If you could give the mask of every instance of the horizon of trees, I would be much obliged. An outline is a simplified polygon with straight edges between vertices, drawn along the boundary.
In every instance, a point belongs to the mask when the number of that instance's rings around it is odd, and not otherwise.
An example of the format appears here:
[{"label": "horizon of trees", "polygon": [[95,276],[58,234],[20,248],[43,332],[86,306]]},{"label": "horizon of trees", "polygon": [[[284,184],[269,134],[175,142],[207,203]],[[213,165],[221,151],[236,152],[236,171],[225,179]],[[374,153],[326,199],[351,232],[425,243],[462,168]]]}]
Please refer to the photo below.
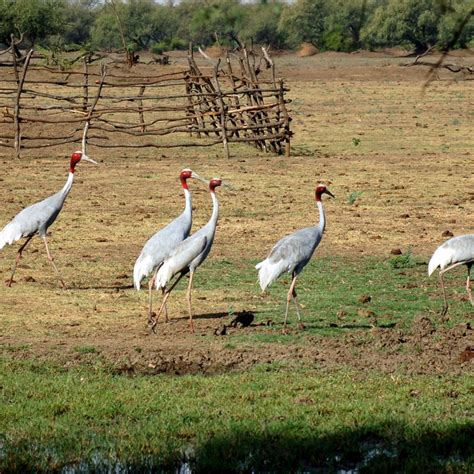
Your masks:
[{"label": "horizon of trees", "polygon": [[18,37],[23,34],[23,47],[38,45],[56,50],[119,50],[125,47],[130,51],[149,50],[157,54],[167,50],[186,49],[190,41],[203,47],[219,44],[234,46],[238,37],[246,43],[263,44],[276,49],[294,49],[304,42],[311,43],[320,50],[347,51],[401,46],[421,54],[432,46],[441,49],[474,47],[474,2],[469,0],[298,0],[291,2],[280,0],[262,0],[250,3],[237,0],[182,0],[178,2],[158,3],[152,0],[0,0],[0,44],[9,45],[11,33]]}]

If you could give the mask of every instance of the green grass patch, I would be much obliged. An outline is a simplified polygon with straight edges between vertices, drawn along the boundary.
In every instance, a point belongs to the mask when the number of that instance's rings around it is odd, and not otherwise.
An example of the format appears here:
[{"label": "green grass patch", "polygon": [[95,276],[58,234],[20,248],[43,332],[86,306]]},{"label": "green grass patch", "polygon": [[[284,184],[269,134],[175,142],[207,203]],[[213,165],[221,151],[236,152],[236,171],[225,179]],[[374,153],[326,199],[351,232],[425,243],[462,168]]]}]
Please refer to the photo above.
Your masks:
[{"label": "green grass patch", "polygon": [[276,367],[257,368],[252,371],[207,377],[198,375],[181,377],[161,376],[121,376],[84,369],[62,370],[32,363],[20,363],[4,359],[0,371],[2,389],[0,470],[7,472],[58,470],[68,468],[85,471],[175,469],[187,462],[193,471],[233,471],[270,470],[365,469],[370,472],[393,470],[425,472],[441,469],[468,472],[474,465],[474,437],[472,403],[472,377],[387,375],[349,371],[286,370]]}]

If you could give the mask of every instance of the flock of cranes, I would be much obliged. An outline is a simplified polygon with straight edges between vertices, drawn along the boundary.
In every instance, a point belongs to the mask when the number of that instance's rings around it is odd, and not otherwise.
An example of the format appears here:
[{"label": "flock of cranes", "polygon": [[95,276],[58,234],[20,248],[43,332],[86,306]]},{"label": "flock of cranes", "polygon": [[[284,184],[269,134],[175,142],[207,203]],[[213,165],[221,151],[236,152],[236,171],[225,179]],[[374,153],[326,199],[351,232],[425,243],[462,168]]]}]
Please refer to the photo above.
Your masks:
[{"label": "flock of cranes", "polygon": [[[161,314],[168,320],[166,304],[170,294],[182,277],[189,274],[187,297],[190,331],[194,331],[192,316],[191,296],[194,273],[208,256],[213,244],[219,213],[219,204],[215,189],[223,184],[220,178],[212,178],[208,184],[213,206],[211,217],[206,225],[191,235],[192,219],[192,201],[187,180],[196,179],[207,182],[196,173],[189,169],[183,169],[179,175],[185,198],[185,209],[178,217],[151,237],[145,244],[135,263],[133,274],[134,287],[139,291],[143,279],[151,276],[148,284],[149,298],[148,321],[153,332]],[[288,272],[292,278],[287,297],[284,325],[286,330],[290,301],[294,301],[299,324],[303,329],[296,291],[296,283],[297,277],[310,260],[323,236],[326,221],[322,198],[324,194],[334,197],[324,184],[319,184],[315,191],[316,205],[319,212],[319,221],[318,225],[301,229],[283,238],[275,244],[266,259],[256,265],[260,287],[263,291],[282,274]],[[51,262],[61,284],[65,288],[65,284],[50,252],[47,241],[47,230],[57,217],[72,187],[75,168],[81,160],[97,163],[78,150],[71,155],[68,178],[63,188],[51,196],[22,210],[0,231],[0,249],[21,239],[27,238],[18,251],[8,286],[12,284],[17,265],[26,246],[36,234],[43,239],[49,261]],[[460,265],[466,265],[468,271],[466,289],[470,302],[474,306],[471,288],[470,272],[474,262],[474,233],[451,238],[438,247],[429,261],[428,274],[431,275],[436,268],[440,267],[439,276],[444,300],[443,315],[449,310],[443,278],[444,273]],[[162,291],[162,303],[157,313],[152,312],[152,299],[153,287]]]}]

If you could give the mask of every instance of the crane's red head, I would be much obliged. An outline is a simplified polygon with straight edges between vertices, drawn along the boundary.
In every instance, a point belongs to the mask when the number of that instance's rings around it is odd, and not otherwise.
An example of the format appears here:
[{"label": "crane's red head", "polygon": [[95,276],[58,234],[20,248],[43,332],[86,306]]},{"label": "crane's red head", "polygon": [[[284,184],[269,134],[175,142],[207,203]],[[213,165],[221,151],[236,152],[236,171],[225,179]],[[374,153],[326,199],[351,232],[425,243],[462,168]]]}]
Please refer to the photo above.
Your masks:
[{"label": "crane's red head", "polygon": [[70,172],[73,173],[74,173],[75,169],[75,166],[81,161],[82,157],[82,152],[78,151],[72,153],[70,163]]},{"label": "crane's red head", "polygon": [[180,173],[180,179],[182,186],[184,189],[188,189],[187,180],[193,177],[193,173],[191,169],[183,169]]},{"label": "crane's red head", "polygon": [[214,193],[216,187],[221,186],[222,182],[223,181],[219,178],[214,178],[210,180],[209,184],[209,188],[212,193]]},{"label": "crane's red head", "polygon": [[75,166],[82,160],[88,161],[92,163],[97,164],[97,162],[93,160],[86,155],[84,154],[80,151],[75,151],[77,152],[72,153],[70,163],[70,168],[69,172],[74,173],[75,169]]},{"label": "crane's red head", "polygon": [[335,196],[328,190],[326,185],[323,184],[319,184],[316,188],[315,192],[316,200],[317,201],[321,201],[321,198],[322,194],[327,194],[332,197],[334,198]]}]

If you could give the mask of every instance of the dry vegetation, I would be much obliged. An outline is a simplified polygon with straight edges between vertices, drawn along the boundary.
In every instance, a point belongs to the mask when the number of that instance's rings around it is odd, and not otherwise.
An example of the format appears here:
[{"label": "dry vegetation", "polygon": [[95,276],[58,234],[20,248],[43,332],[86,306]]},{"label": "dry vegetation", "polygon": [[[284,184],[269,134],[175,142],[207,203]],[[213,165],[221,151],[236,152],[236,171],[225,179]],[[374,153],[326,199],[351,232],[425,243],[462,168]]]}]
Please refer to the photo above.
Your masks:
[{"label": "dry vegetation", "polygon": [[[115,364],[139,358],[143,368],[178,371],[176,359],[187,359],[188,371],[199,371],[213,357],[213,364],[234,367],[289,356],[299,357],[296,345],[287,349],[248,345],[239,353],[226,350],[227,339],[213,337],[213,330],[232,305],[233,311],[251,310],[257,313],[269,302],[260,296],[251,267],[281,236],[318,219],[313,204],[313,187],[320,181],[328,182],[337,200],[326,201],[328,228],[318,255],[351,260],[370,257],[388,259],[391,249],[412,250],[414,255],[425,260],[444,239],[443,232],[450,231],[455,235],[471,232],[474,208],[473,145],[472,123],[474,118],[472,83],[446,71],[421,95],[425,69],[399,66],[407,60],[376,54],[324,54],[306,58],[287,56],[277,57],[277,71],[289,81],[294,137],[291,159],[262,154],[247,146],[231,147],[231,160],[222,159],[222,148],[161,151],[87,150],[101,165],[79,164],[74,187],[57,222],[51,228],[51,249],[70,289],[60,290],[39,239],[33,240],[17,272],[12,289],[0,285],[1,343],[18,357],[37,357],[72,364],[92,361],[94,355],[74,348],[92,346]],[[207,267],[196,273],[195,307],[198,336],[189,336],[181,290],[173,297],[169,308],[177,321],[167,326],[160,324],[159,336],[151,335],[146,326],[146,295],[132,290],[131,274],[134,262],[147,238],[181,211],[184,201],[177,178],[180,168],[189,167],[206,177],[221,176],[233,186],[219,190],[222,211],[216,240]],[[66,179],[69,149],[32,153],[17,163],[3,148],[0,160],[1,226],[21,209],[59,189]],[[191,183],[195,208],[193,229],[203,225],[210,213],[210,197],[200,183]],[[1,280],[7,280],[18,246],[3,248],[0,260]],[[458,339],[449,334],[452,345],[445,358],[452,360],[473,339],[468,330]],[[199,290],[204,278],[211,278],[211,268],[230,283]],[[327,341],[329,353],[340,354],[348,340]],[[234,267],[250,276],[243,286],[231,276]],[[137,66],[138,74],[161,66]],[[425,289],[437,295],[436,279]],[[253,331],[272,331],[258,326]],[[419,358],[418,368],[427,360]]]}]

